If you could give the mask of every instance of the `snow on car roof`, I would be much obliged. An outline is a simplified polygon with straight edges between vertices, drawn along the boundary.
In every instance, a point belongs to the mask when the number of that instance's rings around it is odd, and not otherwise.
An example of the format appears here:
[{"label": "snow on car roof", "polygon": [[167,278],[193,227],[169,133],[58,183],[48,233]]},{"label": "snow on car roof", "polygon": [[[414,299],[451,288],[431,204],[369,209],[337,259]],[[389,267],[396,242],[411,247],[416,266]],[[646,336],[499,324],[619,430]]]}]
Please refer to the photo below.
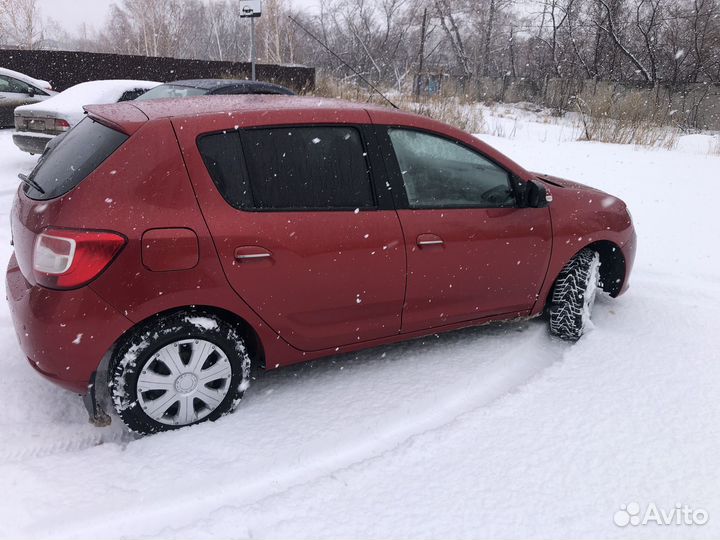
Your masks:
[{"label": "snow on car roof", "polygon": [[45,90],[50,90],[51,86],[49,82],[44,80],[34,78],[20,72],[0,67],[0,75],[4,75],[15,78],[24,82]]},{"label": "snow on car roof", "polygon": [[360,103],[331,98],[321,98],[309,96],[263,95],[217,95],[137,101],[120,104],[123,106],[110,108],[106,107],[93,107],[92,112],[102,116],[106,113],[111,114],[110,120],[122,121],[123,112],[132,113],[129,109],[135,108],[140,110],[150,119],[201,115],[205,114],[255,111],[262,110],[355,110],[378,109],[376,105],[365,103]]},{"label": "snow on car roof", "polygon": [[149,90],[161,84],[160,82],[137,80],[103,80],[101,81],[92,81],[78,84],[51,98],[39,103],[17,107],[15,113],[21,113],[26,111],[51,113],[56,116],[67,117],[83,116],[83,105],[116,103],[125,92],[137,89]]}]

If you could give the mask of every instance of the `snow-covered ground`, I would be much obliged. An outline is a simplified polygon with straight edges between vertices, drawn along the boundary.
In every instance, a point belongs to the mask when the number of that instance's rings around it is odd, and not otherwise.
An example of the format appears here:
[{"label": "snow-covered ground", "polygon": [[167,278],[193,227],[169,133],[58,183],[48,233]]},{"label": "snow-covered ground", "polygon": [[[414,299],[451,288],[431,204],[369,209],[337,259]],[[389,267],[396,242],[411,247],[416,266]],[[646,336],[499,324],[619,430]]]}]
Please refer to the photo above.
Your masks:
[{"label": "snow-covered ground", "polygon": [[[507,117],[485,118],[489,131],[509,137],[480,136],[530,169],[566,176],[604,189],[626,200],[636,221],[639,250],[629,293],[616,300],[602,298],[595,304],[594,329],[574,346],[549,337],[543,320],[484,327],[320,361],[258,376],[237,412],[217,422],[135,440],[116,424],[103,430],[89,426],[80,399],[40,379],[21,356],[4,302],[0,307],[0,339],[3,355],[0,377],[0,536],[7,538],[115,538],[119,537],[236,538],[477,538],[484,537],[701,538],[720,537],[720,228],[717,208],[720,191],[720,156],[708,155],[710,136],[683,137],[674,151],[582,142],[567,123],[536,121],[527,113],[509,110]],[[31,169],[34,159],[15,150],[9,130],[0,132],[0,256],[10,257],[8,215],[19,172]],[[670,512],[678,505],[706,511],[705,525],[615,525],[613,515],[632,502]]]}]

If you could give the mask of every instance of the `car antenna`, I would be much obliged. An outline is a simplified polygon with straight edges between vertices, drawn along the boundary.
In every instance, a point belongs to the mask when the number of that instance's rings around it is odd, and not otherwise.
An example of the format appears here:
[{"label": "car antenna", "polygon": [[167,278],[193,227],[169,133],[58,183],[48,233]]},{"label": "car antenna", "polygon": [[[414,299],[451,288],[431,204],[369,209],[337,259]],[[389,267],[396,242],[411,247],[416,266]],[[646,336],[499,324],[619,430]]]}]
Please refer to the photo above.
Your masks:
[{"label": "car antenna", "polygon": [[359,72],[346,62],[327,45],[293,17],[294,16],[288,15],[289,19],[302,29],[307,34],[347,67],[353,72],[373,90],[383,98],[388,103],[394,108],[399,110],[399,107],[392,102],[375,86],[364,77]]}]

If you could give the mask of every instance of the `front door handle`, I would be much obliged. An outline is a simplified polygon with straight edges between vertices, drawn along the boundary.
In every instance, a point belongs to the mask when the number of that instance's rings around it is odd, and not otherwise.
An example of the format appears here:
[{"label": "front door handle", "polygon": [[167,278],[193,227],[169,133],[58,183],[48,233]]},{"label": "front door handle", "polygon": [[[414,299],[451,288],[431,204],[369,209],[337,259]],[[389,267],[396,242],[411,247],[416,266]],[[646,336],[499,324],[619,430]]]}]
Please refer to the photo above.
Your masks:
[{"label": "front door handle", "polygon": [[235,248],[234,257],[238,262],[251,262],[251,261],[267,259],[273,256],[269,250],[259,246],[243,246]]},{"label": "front door handle", "polygon": [[418,246],[422,248],[424,247],[441,246],[445,244],[442,238],[437,235],[428,233],[418,235],[416,242]]}]

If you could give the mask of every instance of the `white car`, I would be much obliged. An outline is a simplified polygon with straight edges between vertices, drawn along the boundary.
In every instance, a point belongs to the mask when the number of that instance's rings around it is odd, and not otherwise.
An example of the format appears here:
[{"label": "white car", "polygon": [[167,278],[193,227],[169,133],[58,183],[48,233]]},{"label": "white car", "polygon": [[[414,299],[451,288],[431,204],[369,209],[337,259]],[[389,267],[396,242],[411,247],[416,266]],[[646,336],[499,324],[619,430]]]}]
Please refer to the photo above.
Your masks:
[{"label": "white car", "polygon": [[13,127],[13,112],[16,107],[27,104],[31,104],[46,100],[57,93],[53,91],[49,82],[37,79],[16,71],[0,67],[0,128],[9,127]]},{"label": "white car", "polygon": [[13,140],[17,147],[32,154],[42,154],[48,142],[58,135],[67,131],[83,119],[85,113],[82,106],[93,104],[106,104],[132,100],[162,83],[138,80],[103,80],[78,84],[41,103],[17,107],[14,114],[15,129]]}]

